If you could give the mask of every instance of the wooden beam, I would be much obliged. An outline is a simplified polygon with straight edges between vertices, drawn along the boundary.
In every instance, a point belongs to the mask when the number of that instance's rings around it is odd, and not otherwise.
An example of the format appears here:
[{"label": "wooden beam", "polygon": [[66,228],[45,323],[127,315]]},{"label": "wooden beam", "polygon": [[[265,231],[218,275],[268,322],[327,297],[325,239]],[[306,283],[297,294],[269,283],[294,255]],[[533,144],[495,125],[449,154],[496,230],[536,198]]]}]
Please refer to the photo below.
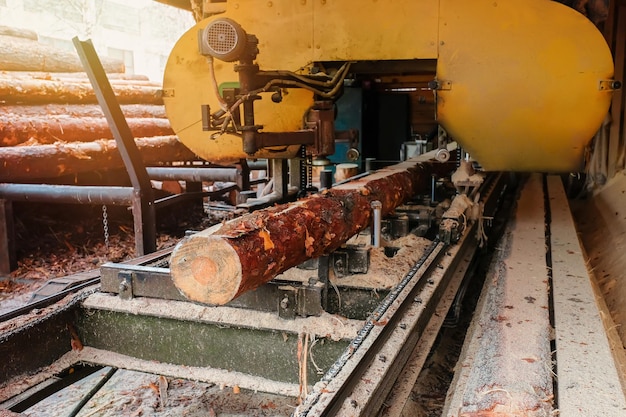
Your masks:
[{"label": "wooden beam", "polygon": [[[622,138],[624,121],[624,88],[614,92],[611,108],[612,125],[611,126],[609,136],[608,161],[607,180],[612,178],[615,174],[617,170],[617,162],[620,151],[620,143],[623,147],[623,142]],[[615,64],[615,79],[623,80],[625,75],[626,43],[626,6],[620,6],[618,10],[614,56]]]}]

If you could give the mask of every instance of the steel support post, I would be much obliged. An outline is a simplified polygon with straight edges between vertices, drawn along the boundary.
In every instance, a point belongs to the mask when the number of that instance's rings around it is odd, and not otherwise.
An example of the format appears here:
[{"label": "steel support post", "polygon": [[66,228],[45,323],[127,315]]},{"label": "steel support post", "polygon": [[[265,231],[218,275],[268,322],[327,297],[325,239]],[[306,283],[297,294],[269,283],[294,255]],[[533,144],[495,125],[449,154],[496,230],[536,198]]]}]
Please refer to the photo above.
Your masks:
[{"label": "steel support post", "polygon": [[8,200],[0,199],[0,275],[8,275],[11,271],[17,267],[15,255],[14,224],[13,221],[13,214],[12,201]]},{"label": "steel support post", "polygon": [[77,36],[72,40],[93,87],[96,96],[115,139],[123,161],[134,189],[133,208],[136,248],[137,256],[156,251],[156,226],[154,200],[153,192],[148,174],[135,143],[134,138],[113,91],[100,60],[91,41],[80,41]]},{"label": "steel support post", "polygon": [[274,181],[274,191],[280,196],[279,201],[284,201],[288,196],[289,176],[288,167],[288,163],[286,159],[272,159],[271,162],[272,170],[272,174]]}]

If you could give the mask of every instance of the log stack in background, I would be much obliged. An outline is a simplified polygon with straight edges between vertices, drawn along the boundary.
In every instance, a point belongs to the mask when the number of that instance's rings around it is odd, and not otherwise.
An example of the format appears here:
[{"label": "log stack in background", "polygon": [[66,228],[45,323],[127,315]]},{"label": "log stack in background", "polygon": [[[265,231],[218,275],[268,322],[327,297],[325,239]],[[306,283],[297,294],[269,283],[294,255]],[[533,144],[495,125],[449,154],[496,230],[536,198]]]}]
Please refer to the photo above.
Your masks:
[{"label": "log stack in background", "polygon": [[[27,182],[90,171],[122,168],[123,164],[106,120],[76,53],[62,50],[38,43],[35,32],[0,26],[0,165],[0,182]],[[165,115],[160,84],[150,81],[146,76],[125,74],[123,62],[101,56],[102,63],[146,165],[154,165],[195,159],[194,154],[177,140]]]}]

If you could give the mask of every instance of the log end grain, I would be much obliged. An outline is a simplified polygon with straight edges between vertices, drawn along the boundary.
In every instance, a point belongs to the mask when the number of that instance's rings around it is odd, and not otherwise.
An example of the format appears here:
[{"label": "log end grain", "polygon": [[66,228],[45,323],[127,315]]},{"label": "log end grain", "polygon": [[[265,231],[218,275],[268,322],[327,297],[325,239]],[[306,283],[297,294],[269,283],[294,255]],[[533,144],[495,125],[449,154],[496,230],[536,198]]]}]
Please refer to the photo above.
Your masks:
[{"label": "log end grain", "polygon": [[232,300],[238,294],[242,279],[242,269],[238,254],[228,242],[220,237],[211,235],[209,229],[183,239],[172,252],[170,263],[170,268],[172,280],[183,296],[192,301],[213,305],[222,305]]}]

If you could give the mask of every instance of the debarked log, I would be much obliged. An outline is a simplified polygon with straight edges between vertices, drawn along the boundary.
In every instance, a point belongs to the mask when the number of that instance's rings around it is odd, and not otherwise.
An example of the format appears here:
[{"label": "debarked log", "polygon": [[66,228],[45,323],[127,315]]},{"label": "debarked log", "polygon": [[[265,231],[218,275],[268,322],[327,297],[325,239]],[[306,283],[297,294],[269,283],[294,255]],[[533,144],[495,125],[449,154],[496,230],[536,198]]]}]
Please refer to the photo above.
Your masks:
[{"label": "debarked log", "polygon": [[[15,146],[30,141],[42,144],[51,144],[58,141],[73,142],[86,142],[101,139],[112,139],[113,136],[107,121],[104,117],[100,118],[88,117],[79,118],[68,116],[20,117],[4,116],[0,115],[0,146]],[[174,133],[167,119],[153,118],[128,118],[127,122],[134,137],[143,137],[171,135]]]},{"label": "debarked log", "polygon": [[[115,140],[99,140],[94,142],[82,143],[58,143],[50,145],[24,146],[0,148],[0,182],[17,182],[50,178],[54,178],[64,175],[101,170],[116,169],[124,166],[116,144]],[[135,142],[146,165],[195,160],[195,155],[174,136],[163,136],[161,137],[137,138]]]},{"label": "debarked log", "polygon": [[378,201],[382,202],[383,214],[389,213],[413,195],[426,189],[429,176],[425,175],[423,165],[413,162],[407,162],[384,169],[355,181],[327,190],[323,193],[294,202],[258,211],[184,238],[174,249],[170,261],[171,278],[179,291],[190,300],[215,305],[225,304],[240,295],[269,281],[278,274],[307,260],[327,254],[341,246],[346,240],[369,226],[371,218],[371,202]]},{"label": "debarked log", "polygon": [[0,25],[0,36],[4,36],[22,38],[37,41],[38,37],[37,33],[33,31],[28,29],[18,28]]},{"label": "debarked log", "polygon": [[[14,78],[25,78],[60,81],[67,81],[71,79],[80,79],[89,82],[88,77],[82,68],[81,68],[80,72],[61,72],[39,71],[4,71],[0,70],[0,75],[13,77]],[[118,73],[109,73],[106,74],[108,79],[112,82],[116,80],[127,80],[148,81],[151,79],[146,75],[140,74]]]},{"label": "debarked log", "polygon": [[[8,105],[0,106],[0,119],[10,120],[10,118],[23,117],[31,118],[57,116],[70,116],[74,118],[94,117],[99,118],[105,118],[104,114],[100,106],[96,104],[74,104],[47,104],[43,105]],[[162,105],[136,104],[121,105],[122,112],[126,118],[166,118],[165,107]]]},{"label": "debarked log", "polygon": [[[35,40],[18,37],[0,35],[0,70],[11,71],[38,71],[61,72],[80,72],[84,70],[76,52],[72,51],[68,51],[40,43]],[[101,61],[106,72],[118,73],[122,73],[126,70],[123,61],[107,57],[102,57]]]},{"label": "debarked log", "polygon": [[[88,82],[71,82],[35,79],[14,79],[0,75],[0,103],[9,104],[18,104],[22,103],[37,104],[57,103],[64,104],[93,104],[98,102],[92,87]],[[121,84],[112,83],[112,87],[117,99],[120,104],[163,104],[162,91],[160,87],[149,85]]]}]

